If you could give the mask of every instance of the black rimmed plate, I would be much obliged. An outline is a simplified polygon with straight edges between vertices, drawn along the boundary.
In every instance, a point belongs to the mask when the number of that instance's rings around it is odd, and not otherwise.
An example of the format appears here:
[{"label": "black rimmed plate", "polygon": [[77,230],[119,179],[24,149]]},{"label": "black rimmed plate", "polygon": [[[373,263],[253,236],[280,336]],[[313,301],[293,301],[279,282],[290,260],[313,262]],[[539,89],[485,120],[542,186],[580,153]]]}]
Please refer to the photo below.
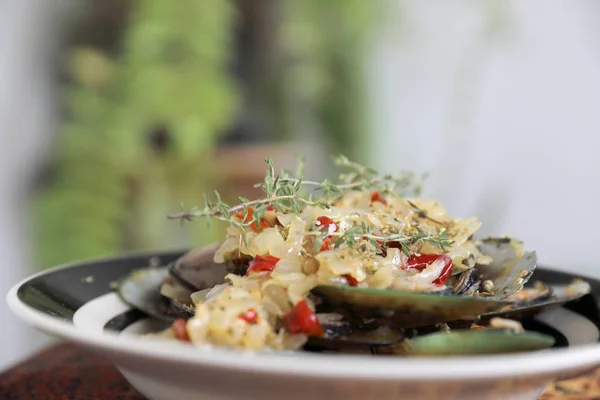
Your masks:
[{"label": "black rimmed plate", "polygon": [[[284,391],[289,398],[362,398],[421,398],[424,394],[441,396],[453,393],[441,383],[453,382],[454,393],[450,398],[505,398],[507,393],[533,399],[546,383],[560,374],[573,373],[600,363],[600,314],[598,303],[600,296],[600,281],[539,266],[532,279],[551,284],[565,284],[576,278],[585,279],[591,286],[592,293],[579,300],[542,313],[525,323],[526,328],[552,335],[556,340],[555,348],[548,351],[501,356],[464,357],[449,359],[393,359],[370,356],[293,353],[269,353],[251,354],[222,349],[193,348],[177,343],[164,343],[141,339],[135,334],[155,329],[158,323],[124,304],[113,290],[114,284],[134,270],[157,264],[165,265],[181,256],[183,251],[135,254],[116,258],[77,263],[38,274],[15,286],[8,295],[9,304],[17,316],[47,332],[60,335],[102,353],[111,358],[129,380],[143,393],[153,399],[173,399],[202,398],[201,394],[211,399],[258,398],[263,399],[278,398]],[[232,385],[222,378],[224,373],[237,384]],[[297,387],[298,393],[286,389]]]}]

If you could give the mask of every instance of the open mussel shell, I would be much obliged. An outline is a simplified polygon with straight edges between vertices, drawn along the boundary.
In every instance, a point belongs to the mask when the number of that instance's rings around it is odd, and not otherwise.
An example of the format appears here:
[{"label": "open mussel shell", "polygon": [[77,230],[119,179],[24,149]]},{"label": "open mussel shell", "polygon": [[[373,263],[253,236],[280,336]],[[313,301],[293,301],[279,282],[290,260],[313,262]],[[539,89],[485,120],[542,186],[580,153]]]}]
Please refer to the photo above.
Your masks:
[{"label": "open mussel shell", "polygon": [[118,284],[117,293],[123,302],[134,308],[160,320],[167,322],[171,322],[177,318],[184,317],[189,317],[189,311],[183,307],[177,307],[176,302],[162,295],[160,290],[164,280],[168,277],[168,272],[166,268],[150,268],[138,270],[133,272],[125,278]]},{"label": "open mussel shell", "polygon": [[443,332],[429,334],[406,340],[389,346],[385,346],[375,349],[375,353],[382,354],[414,356],[449,356],[499,354],[541,350],[551,348],[556,341],[552,336],[530,331],[518,332],[502,329],[470,329],[472,330],[455,331],[447,333]]},{"label": "open mussel shell", "polygon": [[488,291],[490,296],[495,299],[501,300],[522,289],[532,275],[537,265],[537,256],[534,251],[526,252],[523,248],[523,243],[517,239],[507,238],[488,238],[475,242],[480,252],[491,257],[494,260],[488,265],[483,265],[477,264],[474,269],[483,283],[481,289]]},{"label": "open mussel shell", "polygon": [[497,311],[508,305],[503,299],[521,289],[531,276],[536,267],[537,259],[535,252],[527,252],[523,250],[522,242],[509,238],[489,238],[477,242],[478,249],[493,260],[489,265],[476,265],[472,268],[452,277],[445,292],[427,293],[354,287],[341,285],[324,285],[316,287],[312,292],[329,303],[343,308],[351,316],[379,319],[382,323],[401,328],[420,327],[450,321],[476,319],[481,315]]},{"label": "open mussel shell", "polygon": [[318,296],[329,304],[344,310],[351,319],[354,314],[356,318],[367,319],[375,319],[386,325],[398,328],[409,328],[426,326],[444,322],[465,319],[475,319],[482,314],[499,310],[510,303],[479,297],[450,295],[367,288],[360,288],[351,286],[321,285],[313,289],[312,293]]},{"label": "open mussel shell", "polygon": [[[313,350],[313,349],[320,350],[324,349],[333,350],[347,350],[353,348],[364,348],[369,349],[375,346],[384,346],[394,344],[406,338],[402,330],[393,329],[387,326],[367,325],[362,324],[358,325],[347,320],[341,319],[337,320],[320,322],[325,332],[324,336],[320,337],[309,337],[304,349]],[[317,313],[317,317],[322,316]]]},{"label": "open mussel shell", "polygon": [[520,320],[526,318],[530,317],[542,311],[560,306],[569,302],[577,300],[585,296],[591,292],[590,284],[581,280],[575,280],[567,285],[553,285],[551,286],[540,283],[536,283],[532,287],[524,288],[503,300],[513,302],[500,310],[484,314],[481,319],[485,320],[494,317],[500,317]]},{"label": "open mussel shell", "polygon": [[214,258],[215,253],[221,244],[217,243],[191,250],[183,256],[168,266],[168,270],[171,277],[184,287],[193,292],[218,285],[225,281],[225,276],[231,272],[235,272],[230,265],[215,263]]},{"label": "open mussel shell", "polygon": [[225,281],[225,276],[232,271],[232,267],[222,264],[218,264],[213,261],[214,255],[220,244],[213,244],[200,248],[191,250],[173,263],[166,267],[141,269],[133,272],[119,283],[117,292],[123,301],[133,307],[163,321],[172,321],[177,318],[191,318],[194,314],[194,306],[191,300],[191,295],[195,292],[221,284]]}]

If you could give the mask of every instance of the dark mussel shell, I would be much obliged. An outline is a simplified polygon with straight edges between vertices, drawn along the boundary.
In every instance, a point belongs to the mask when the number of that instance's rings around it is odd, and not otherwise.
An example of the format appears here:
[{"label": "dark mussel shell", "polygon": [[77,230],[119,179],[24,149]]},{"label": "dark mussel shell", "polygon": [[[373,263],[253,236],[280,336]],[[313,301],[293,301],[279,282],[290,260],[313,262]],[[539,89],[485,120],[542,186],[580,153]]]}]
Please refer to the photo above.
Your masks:
[{"label": "dark mussel shell", "polygon": [[548,309],[558,307],[569,302],[575,301],[590,293],[591,289],[590,285],[586,282],[581,280],[575,280],[567,285],[546,285],[540,282],[536,282],[533,286],[525,288],[506,298],[505,301],[510,301],[511,304],[498,311],[495,311],[482,315],[482,320],[487,320],[493,317],[499,317],[520,320],[531,317],[538,313]]},{"label": "dark mussel shell", "polygon": [[380,354],[426,357],[480,355],[486,355],[541,350],[551,348],[555,343],[555,339],[551,336],[532,331],[519,332],[503,329],[471,329],[448,332],[441,332],[433,333],[406,340],[389,346],[383,346],[376,348],[373,352]]},{"label": "dark mussel shell", "polygon": [[477,246],[480,252],[493,258],[492,264],[484,265],[477,264],[475,268],[482,282],[482,292],[487,292],[486,283],[491,283],[491,287],[487,295],[493,299],[502,300],[519,290],[526,284],[534,272],[537,265],[537,256],[535,251],[526,252],[522,249],[523,243],[516,239],[505,237],[501,238],[488,238],[477,241]]},{"label": "dark mussel shell", "polygon": [[480,288],[481,284],[481,279],[476,270],[474,269],[469,269],[458,274],[452,277],[450,282],[452,291],[455,294],[459,295],[468,296],[472,295],[477,292]]},{"label": "dark mussel shell", "polygon": [[131,306],[159,319],[166,321],[171,321],[177,318],[191,318],[194,314],[194,306],[190,297],[192,293],[224,283],[226,274],[236,270],[228,265],[214,263],[213,257],[220,244],[214,244],[190,251],[173,263],[166,267],[151,267],[133,272],[119,283],[117,291],[122,300]]},{"label": "dark mussel shell", "polygon": [[422,327],[450,321],[477,319],[480,315],[500,310],[510,303],[501,300],[521,289],[536,268],[537,258],[535,252],[525,252],[520,241],[508,238],[487,238],[476,243],[482,253],[491,257],[493,261],[488,265],[479,265],[451,278],[445,291],[427,293],[356,287],[345,285],[322,285],[313,289],[312,293],[321,298],[324,302],[337,306],[339,310],[344,310],[351,320],[368,318],[378,320],[383,324],[398,328]]},{"label": "dark mussel shell", "polygon": [[161,268],[149,268],[135,271],[128,276],[119,283],[116,291],[122,301],[132,307],[144,312],[149,315],[163,321],[171,322],[177,318],[190,318],[189,311],[183,307],[174,306],[175,301],[164,296],[159,292],[164,279],[168,276],[167,268]]},{"label": "dark mussel shell", "polygon": [[361,323],[351,322],[343,318],[337,320],[321,322],[321,325],[326,333],[321,337],[309,337],[304,349],[309,350],[331,350],[342,351],[352,349],[369,349],[375,346],[384,346],[399,342],[405,338],[404,330],[399,330],[384,326],[379,326],[374,321]]},{"label": "dark mussel shell", "polygon": [[168,266],[169,274],[181,285],[193,292],[216,286],[224,282],[227,274],[237,272],[235,267],[231,265],[215,263],[213,258],[221,243],[217,243],[200,248],[191,250],[173,263]]},{"label": "dark mussel shell", "polygon": [[313,289],[312,293],[321,298],[323,302],[334,307],[336,311],[347,316],[350,321],[361,321],[367,319],[372,319],[383,325],[401,329],[427,326],[445,322],[463,319],[476,319],[480,315],[503,308],[510,303],[480,297],[448,295],[367,288],[361,288],[342,285],[338,286],[328,285],[322,285]]}]

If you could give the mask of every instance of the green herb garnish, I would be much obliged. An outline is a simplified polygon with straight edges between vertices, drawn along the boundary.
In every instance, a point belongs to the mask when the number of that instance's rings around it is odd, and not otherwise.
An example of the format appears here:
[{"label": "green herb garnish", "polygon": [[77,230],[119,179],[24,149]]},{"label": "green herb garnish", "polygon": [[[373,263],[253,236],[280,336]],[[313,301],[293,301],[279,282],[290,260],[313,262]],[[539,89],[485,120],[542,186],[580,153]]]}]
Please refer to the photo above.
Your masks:
[{"label": "green herb garnish", "polygon": [[[215,190],[213,201],[205,194],[203,208],[195,207],[190,210],[169,215],[168,219],[178,219],[183,222],[205,217],[208,225],[211,219],[222,220],[241,230],[243,240],[247,245],[246,228],[252,225],[258,226],[269,205],[280,212],[288,214],[299,214],[306,205],[328,209],[349,191],[376,191],[384,195],[391,195],[405,202],[414,209],[419,217],[430,220],[444,227],[442,223],[430,218],[414,204],[403,197],[406,193],[419,194],[421,190],[421,183],[411,171],[393,175],[379,175],[376,170],[351,161],[342,154],[334,158],[334,165],[342,169],[338,182],[332,182],[326,179],[320,182],[305,180],[302,175],[304,170],[304,161],[300,159],[295,174],[282,169],[278,174],[271,158],[264,160],[268,166],[264,181],[256,184],[265,193],[263,197],[253,200],[240,197],[241,203],[232,206],[223,202],[219,193]],[[367,240],[375,245],[391,242],[399,243],[404,253],[409,255],[409,246],[418,243],[422,244],[426,242],[445,251],[451,247],[452,242],[448,236],[448,229],[442,229],[438,235],[428,234],[418,227],[411,233],[401,232],[387,235],[373,234],[365,223],[352,227],[343,232],[323,232],[314,225],[304,234],[315,236],[317,244],[326,236],[336,237],[334,247],[345,245],[352,247],[361,239]],[[234,216],[239,213],[243,213],[241,220]],[[254,210],[248,218],[250,208]]]}]

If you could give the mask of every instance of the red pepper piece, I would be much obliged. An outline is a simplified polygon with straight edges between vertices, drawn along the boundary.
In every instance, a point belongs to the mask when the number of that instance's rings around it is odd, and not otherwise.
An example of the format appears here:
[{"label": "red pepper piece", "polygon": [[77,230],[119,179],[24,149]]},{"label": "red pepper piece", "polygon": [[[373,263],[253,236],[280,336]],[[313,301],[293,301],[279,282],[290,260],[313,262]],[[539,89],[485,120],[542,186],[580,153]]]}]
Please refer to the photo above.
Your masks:
[{"label": "red pepper piece", "polygon": [[332,249],[334,244],[331,239],[330,237],[326,237],[323,241],[322,245],[321,245],[320,249],[321,253],[323,251],[331,250]]},{"label": "red pepper piece", "polygon": [[250,308],[244,313],[240,314],[239,318],[245,321],[250,324],[256,324],[258,321],[258,315],[254,309]]},{"label": "red pepper piece", "polygon": [[444,259],[444,267],[438,278],[433,281],[433,284],[439,286],[443,285],[449,278],[451,275],[453,270],[453,266],[452,261],[449,257],[443,255]]},{"label": "red pepper piece", "polygon": [[[323,232],[331,233],[336,232],[339,228],[335,222],[330,218],[326,216],[321,216],[316,219],[315,225]],[[325,236],[325,237],[319,251],[325,251],[330,250],[334,247],[334,243],[330,236]]]},{"label": "red pepper piece", "polygon": [[302,333],[306,334],[309,336],[315,336],[319,337],[324,335],[324,331],[319,322],[314,312],[310,308],[305,300],[300,300],[284,317],[284,321],[288,331],[293,334]]},{"label": "red pepper piece", "polygon": [[246,275],[252,272],[263,272],[265,271],[270,272],[274,270],[275,266],[280,259],[277,257],[269,255],[263,256],[257,255],[250,263],[249,267],[247,270]]},{"label": "red pepper piece", "polygon": [[174,321],[172,325],[172,329],[176,338],[177,339],[181,341],[187,342],[191,341],[187,331],[187,324],[185,320],[181,318],[179,318]]},{"label": "red pepper piece", "polygon": [[316,220],[315,224],[319,227],[321,227],[320,230],[323,231],[327,230],[330,233],[335,232],[339,229],[338,228],[337,224],[330,218],[326,216],[321,216],[316,219]]},{"label": "red pepper piece", "polygon": [[380,196],[379,192],[376,191],[371,194],[371,202],[380,202],[384,204],[385,205],[387,205],[387,201]]},{"label": "red pepper piece", "polygon": [[[252,207],[248,207],[247,210],[246,216],[244,219],[244,211],[240,211],[235,214],[236,217],[245,223],[253,222],[253,217],[254,211]],[[268,222],[261,218],[258,225],[254,222],[250,225],[250,229],[257,232],[261,231],[267,228],[272,227]]]},{"label": "red pepper piece", "polygon": [[441,254],[422,254],[420,255],[414,255],[408,258],[407,265],[410,269],[414,268],[421,271],[434,262],[439,260],[443,261],[444,265],[440,274],[433,282],[433,284],[440,286],[444,284],[447,281],[451,274],[453,269],[453,266],[451,258],[445,255]]},{"label": "red pepper piece", "polygon": [[347,280],[349,285],[352,286],[357,286],[359,282],[353,276],[349,274],[344,275],[342,276]]}]

